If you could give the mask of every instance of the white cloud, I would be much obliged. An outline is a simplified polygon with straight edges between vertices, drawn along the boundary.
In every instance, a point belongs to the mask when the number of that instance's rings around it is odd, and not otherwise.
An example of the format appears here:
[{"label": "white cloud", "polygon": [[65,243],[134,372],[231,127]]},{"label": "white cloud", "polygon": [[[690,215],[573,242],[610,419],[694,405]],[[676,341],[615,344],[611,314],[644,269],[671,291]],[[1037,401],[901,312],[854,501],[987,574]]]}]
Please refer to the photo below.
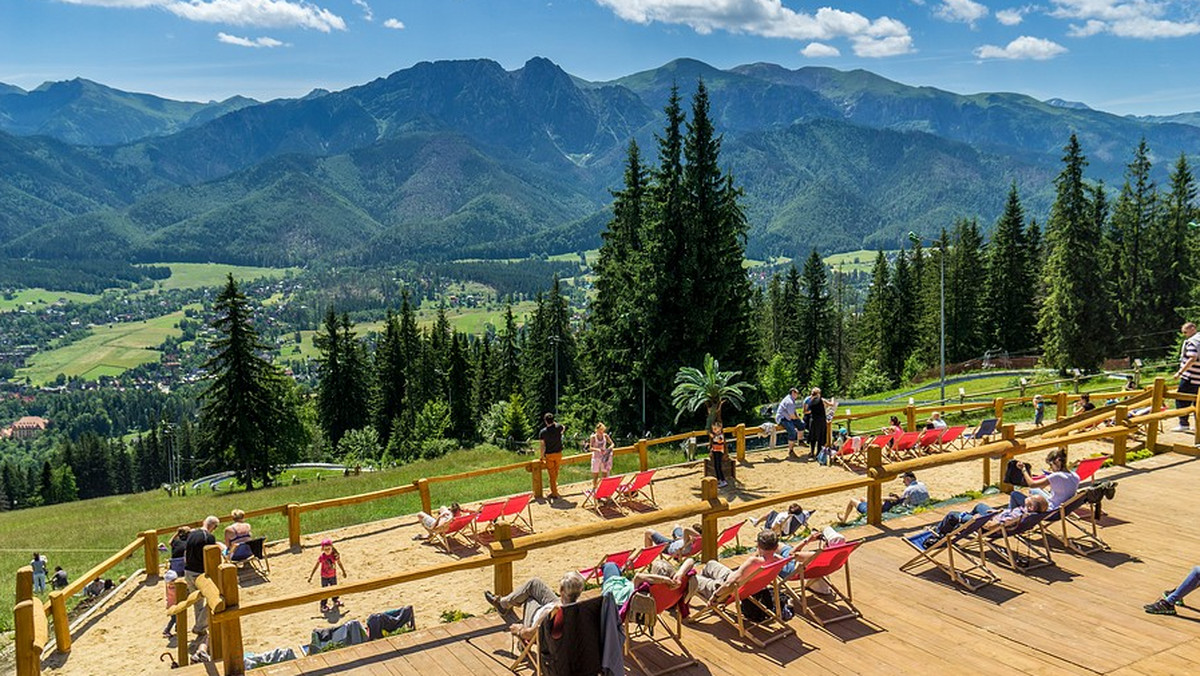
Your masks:
[{"label": "white cloud", "polygon": [[361,8],[364,14],[363,19],[369,22],[374,20],[373,10],[369,4],[364,0],[352,0],[353,4]]},{"label": "white cloud", "polygon": [[972,0],[945,0],[935,9],[934,14],[945,21],[966,23],[974,27],[975,23],[989,14],[989,9],[984,5]]},{"label": "white cloud", "polygon": [[217,35],[217,40],[222,43],[245,47],[256,48],[272,48],[286,46],[286,44],[273,38],[268,37],[248,38],[231,35],[220,31]]},{"label": "white cloud", "polygon": [[1195,21],[1195,10],[1174,10],[1174,5],[1193,4],[1163,0],[1052,0],[1053,8],[1049,13],[1053,17],[1084,22],[1071,24],[1068,34],[1074,37],[1086,37],[1102,33],[1109,33],[1115,36],[1142,39],[1173,38],[1200,34],[1200,21]]},{"label": "white cloud", "polygon": [[996,10],[995,17],[1000,24],[1007,26],[1013,26],[1018,25],[1023,22],[1025,15],[1034,9],[1030,5],[1025,7]]},{"label": "white cloud", "polygon": [[823,7],[812,14],[796,11],[783,6],[782,0],[593,0],[599,4],[607,7],[624,20],[642,24],[655,22],[686,25],[704,36],[716,30],[775,38],[811,41],[815,40],[826,41],[838,38],[849,38],[859,56],[887,56],[910,52],[912,42],[907,25],[885,16],[872,20],[858,13]]},{"label": "white cloud", "polygon": [[405,24],[401,21],[394,18],[390,18],[385,20],[382,25],[387,28],[392,29],[401,30],[405,28]]},{"label": "white cloud", "polygon": [[983,45],[975,50],[975,55],[982,59],[1039,60],[1047,60],[1067,52],[1066,48],[1050,40],[1028,36],[1022,36],[1017,38],[1004,47],[989,45]]},{"label": "white cloud", "polygon": [[327,32],[346,29],[345,21],[339,16],[306,0],[61,0],[71,4],[118,8],[139,8],[158,7],[187,20],[199,22],[243,26],[254,26],[280,28],[304,28]]},{"label": "white cloud", "polygon": [[800,53],[807,58],[821,58],[836,57],[840,56],[840,50],[833,46],[814,42],[807,45]]}]

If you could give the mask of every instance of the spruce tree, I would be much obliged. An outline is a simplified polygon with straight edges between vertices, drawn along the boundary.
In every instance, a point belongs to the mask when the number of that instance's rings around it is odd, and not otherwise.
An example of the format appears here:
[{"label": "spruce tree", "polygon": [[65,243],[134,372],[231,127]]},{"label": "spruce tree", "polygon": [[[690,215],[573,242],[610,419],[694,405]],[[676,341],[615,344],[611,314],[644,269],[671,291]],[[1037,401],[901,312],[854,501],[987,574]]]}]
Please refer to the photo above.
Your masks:
[{"label": "spruce tree", "polygon": [[860,366],[870,360],[878,365],[886,361],[890,330],[888,325],[890,309],[893,303],[889,267],[886,256],[881,249],[877,254],[871,275],[872,281],[868,289],[861,319],[858,325],[858,348],[857,361]]},{"label": "spruce tree", "polygon": [[[1196,219],[1195,201],[1197,192],[1195,182],[1185,155],[1181,154],[1169,176],[1170,190],[1163,198],[1156,229],[1153,237],[1154,247],[1152,254],[1152,280],[1156,287],[1151,312],[1152,321],[1148,328],[1160,334],[1177,329],[1184,319],[1193,319],[1195,315],[1191,312],[1186,317],[1181,313],[1188,304],[1189,278],[1195,278],[1196,263],[1194,242],[1196,238],[1194,230],[1189,224]],[[1158,344],[1167,343],[1163,335],[1158,335]]]},{"label": "spruce tree", "polygon": [[946,358],[948,363],[968,360],[979,356],[992,346],[987,344],[983,319],[984,314],[983,291],[985,284],[985,271],[983,263],[982,237],[976,221],[964,219],[955,224],[953,235],[953,246],[948,253],[946,273]]},{"label": "spruce tree", "polygon": [[450,407],[451,431],[454,438],[467,443],[475,438],[476,409],[471,408],[472,399],[471,392],[472,375],[468,352],[467,337],[455,331],[452,336],[449,350],[448,365],[448,403]]},{"label": "spruce tree", "polygon": [[917,291],[914,277],[906,251],[902,250],[897,253],[894,272],[890,277],[890,302],[884,311],[887,318],[883,336],[884,344],[884,361],[880,364],[894,381],[900,380],[905,364],[913,350],[913,333],[903,328],[912,326],[917,308]]},{"label": "spruce tree", "polygon": [[1035,329],[1036,323],[1035,293],[1037,280],[1037,258],[1029,241],[1022,207],[1015,182],[1010,187],[1005,210],[997,222],[986,250],[985,316],[988,323],[988,339],[991,345],[1009,352],[1017,352],[1036,347]]},{"label": "spruce tree", "polygon": [[319,422],[331,445],[336,448],[345,434],[351,430],[360,429],[368,424],[370,396],[365,351],[355,336],[352,323],[347,314],[339,315],[330,307],[320,332],[314,337],[314,343],[320,352],[318,359],[319,377],[317,391]]},{"label": "spruce tree", "polygon": [[232,465],[238,478],[247,489],[252,488],[255,480],[265,485],[270,483],[280,466],[297,458],[300,450],[294,443],[295,437],[281,433],[298,425],[297,411],[291,406],[282,373],[262,356],[271,348],[261,342],[254,327],[250,303],[229,274],[225,286],[213,303],[217,316],[212,325],[220,335],[212,344],[214,355],[203,365],[210,379],[201,399],[202,432],[209,455],[223,465]]},{"label": "spruce tree", "polygon": [[806,381],[813,365],[811,361],[806,362],[803,348],[802,333],[799,321],[802,299],[802,285],[799,271],[795,265],[790,265],[782,285],[781,321],[783,325],[780,334],[782,348],[789,361],[791,371],[798,380],[792,386],[798,386]]},{"label": "spruce tree", "polygon": [[1101,241],[1097,220],[1097,204],[1090,198],[1083,174],[1087,162],[1073,133],[1064,149],[1063,169],[1055,180],[1056,192],[1045,234],[1047,253],[1043,277],[1047,285],[1047,293],[1040,310],[1038,326],[1042,341],[1045,365],[1064,371],[1074,367],[1091,370],[1100,366],[1103,358],[1102,339],[1107,330],[1103,323],[1104,290],[1097,243]]},{"label": "spruce tree", "polygon": [[798,312],[791,321],[798,329],[800,357],[799,361],[807,370],[800,375],[800,382],[807,383],[816,379],[812,373],[816,366],[818,356],[829,345],[831,338],[831,324],[832,308],[825,265],[815,248],[807,258],[803,266]]},{"label": "spruce tree", "polygon": [[1127,167],[1124,184],[1114,206],[1107,234],[1111,259],[1110,278],[1117,339],[1115,346],[1121,354],[1132,357],[1141,356],[1146,345],[1153,345],[1152,329],[1160,325],[1153,315],[1155,307],[1155,277],[1165,271],[1154,269],[1154,252],[1162,243],[1154,240],[1154,230],[1159,219],[1156,187],[1150,176],[1151,166],[1147,144],[1143,137],[1136,150],[1134,158]]},{"label": "spruce tree", "polygon": [[498,356],[499,362],[497,366],[497,395],[502,399],[506,399],[520,392],[520,357],[518,329],[512,311],[511,299],[506,306],[504,331],[500,338],[500,346]]},{"label": "spruce tree", "polygon": [[373,410],[374,424],[381,446],[386,448],[389,443],[393,422],[399,415],[404,405],[407,383],[408,362],[401,335],[400,319],[388,308],[383,335],[379,338],[374,354],[374,372],[376,383],[374,390]]}]

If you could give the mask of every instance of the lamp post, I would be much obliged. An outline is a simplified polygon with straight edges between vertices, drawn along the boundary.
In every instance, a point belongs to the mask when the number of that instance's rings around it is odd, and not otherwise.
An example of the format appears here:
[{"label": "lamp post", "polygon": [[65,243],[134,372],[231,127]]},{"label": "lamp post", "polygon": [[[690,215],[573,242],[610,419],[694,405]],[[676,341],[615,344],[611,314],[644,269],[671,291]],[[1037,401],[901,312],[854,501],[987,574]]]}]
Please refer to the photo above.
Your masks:
[{"label": "lamp post", "polygon": [[[943,246],[939,256],[940,266],[940,399],[944,402],[946,398],[945,392],[946,378],[945,333],[945,247]],[[908,231],[908,238],[915,245],[921,244],[922,239],[914,231]]]},{"label": "lamp post", "polygon": [[558,412],[559,390],[559,344],[561,340],[561,336],[555,335],[548,338],[554,344],[555,383],[554,410],[556,416]]}]

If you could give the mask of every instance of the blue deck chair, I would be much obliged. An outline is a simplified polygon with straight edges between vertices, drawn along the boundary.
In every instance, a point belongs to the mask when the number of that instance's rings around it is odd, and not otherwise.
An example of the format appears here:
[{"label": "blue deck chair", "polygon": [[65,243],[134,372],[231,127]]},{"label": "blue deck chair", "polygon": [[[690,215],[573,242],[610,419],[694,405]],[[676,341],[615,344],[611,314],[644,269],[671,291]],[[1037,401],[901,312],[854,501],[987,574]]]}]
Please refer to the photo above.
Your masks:
[{"label": "blue deck chair", "polygon": [[998,419],[993,418],[983,420],[977,428],[972,432],[963,436],[964,439],[969,439],[977,442],[981,439],[985,439],[994,435],[997,431]]},{"label": "blue deck chair", "polygon": [[900,570],[908,572],[926,563],[931,564],[945,572],[952,581],[973,592],[998,581],[999,577],[988,567],[985,556],[982,528],[995,513],[994,511],[979,515],[963,523],[946,535],[939,537],[932,526],[926,528],[904,537],[905,542],[918,552],[914,557],[900,566]]},{"label": "blue deck chair", "polygon": [[1021,574],[1043,567],[1054,564],[1045,534],[1041,529],[1041,523],[1054,512],[1047,511],[1027,514],[1017,523],[999,528],[984,536],[984,541],[990,550],[997,555],[1001,564]]},{"label": "blue deck chair", "polygon": [[[1088,506],[1088,489],[1079,491],[1057,509],[1051,510],[1038,526],[1043,538],[1048,544],[1052,541],[1061,546],[1064,551],[1068,550],[1081,555],[1087,556],[1112,549],[1099,535],[1095,518],[1090,517],[1085,521],[1076,515],[1077,511]],[[1054,528],[1057,523],[1060,528]]]}]

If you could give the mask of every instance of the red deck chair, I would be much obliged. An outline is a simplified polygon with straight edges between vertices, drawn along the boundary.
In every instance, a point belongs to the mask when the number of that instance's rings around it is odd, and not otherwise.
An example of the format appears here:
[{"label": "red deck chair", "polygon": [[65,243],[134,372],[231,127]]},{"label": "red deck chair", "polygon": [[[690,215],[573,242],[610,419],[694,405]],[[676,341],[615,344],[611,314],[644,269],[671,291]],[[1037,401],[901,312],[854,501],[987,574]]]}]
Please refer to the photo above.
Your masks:
[{"label": "red deck chair", "polygon": [[624,484],[619,486],[616,497],[627,504],[638,501],[644,502],[657,507],[653,489],[653,477],[656,470],[647,470],[636,474]]},{"label": "red deck chair", "polygon": [[641,549],[635,557],[631,558],[625,566],[625,572],[635,572],[649,567],[665,550],[669,543],[663,544]]},{"label": "red deck chair", "polygon": [[[773,608],[761,603],[754,595],[772,586],[782,568],[792,562],[791,557],[785,557],[763,566],[739,586],[721,598],[714,597],[694,618],[698,620],[711,613],[733,626],[742,638],[762,648],[775,641],[794,635],[794,631],[782,620],[778,588],[773,589]],[[744,617],[741,606],[744,599],[758,606],[766,615],[762,622],[751,622]],[[749,631],[755,628],[768,632],[762,640]],[[773,631],[766,626],[773,621],[781,627]]]},{"label": "red deck chair", "polygon": [[507,500],[501,500],[492,502],[482,503],[477,512],[475,520],[471,523],[473,532],[478,536],[481,530],[486,533],[491,531],[495,522],[502,517]]},{"label": "red deck chair", "polygon": [[920,453],[930,453],[938,443],[945,430],[936,428],[926,430],[920,434],[918,442],[918,449]]},{"label": "red deck chair", "polygon": [[512,526],[516,526],[522,522],[527,528],[529,532],[533,532],[532,514],[530,505],[532,497],[532,492],[510,497],[506,502],[502,516],[502,519],[508,519],[508,523]]},{"label": "red deck chair", "polygon": [[[686,595],[688,587],[686,583],[674,589],[665,584],[651,585],[644,591],[636,592],[631,599],[628,611],[624,619],[625,637],[625,654],[648,676],[658,676],[694,665],[699,663],[682,642],[682,623],[678,607]],[[666,639],[672,640],[684,659],[656,669],[649,660],[643,661],[635,651],[655,645],[663,653],[667,653]],[[666,637],[654,636],[655,624],[660,625]],[[645,639],[650,643],[634,645],[634,638]],[[675,622],[673,628],[668,619],[662,616],[667,612]],[[661,664],[661,658],[656,654],[652,662]]]},{"label": "red deck chair", "polygon": [[[790,577],[780,583],[787,595],[800,602],[802,612],[823,627],[831,623],[861,616],[861,612],[853,605],[852,598],[849,563],[849,556],[862,544],[861,540],[826,547],[806,562],[800,563]],[[808,582],[821,578],[826,578],[841,569],[845,571],[845,592],[826,580],[833,592],[832,598],[825,598],[817,594],[810,594],[806,588]],[[821,617],[809,604],[809,596],[819,605],[832,609],[835,614],[831,617]],[[800,582],[800,587],[798,591],[789,586],[789,582]]]},{"label": "red deck chair", "polygon": [[456,540],[465,545],[470,546],[470,542],[463,539],[464,531],[468,526],[472,525],[478,513],[465,511],[453,518],[443,527],[432,532],[429,537],[436,544],[441,546],[448,553],[452,553],[451,541]]},{"label": "red deck chair", "polygon": [[901,460],[905,458],[915,458],[917,455],[914,450],[919,440],[921,432],[917,431],[903,433],[896,436],[892,447],[890,455],[894,458]]},{"label": "red deck chair", "polygon": [[[739,521],[719,533],[716,546],[718,553],[722,547],[732,540],[738,539],[738,534],[745,521]],[[692,541],[689,549],[681,551],[673,556],[680,560],[690,557],[699,555],[702,552],[703,546],[702,538],[697,538]],[[740,539],[736,543],[740,548]]]},{"label": "red deck chair", "polygon": [[865,465],[865,458],[863,458],[863,450],[865,446],[863,443],[863,437],[849,437],[833,457],[833,459],[847,469],[851,469],[851,464]]},{"label": "red deck chair", "polygon": [[941,451],[945,451],[949,449],[953,443],[959,440],[967,429],[967,426],[954,426],[944,430],[938,442]]},{"label": "red deck chair", "polygon": [[625,476],[610,476],[601,480],[595,490],[588,489],[584,491],[585,500],[580,507],[593,509],[598,515],[603,516],[601,512],[601,501],[609,501],[619,512],[623,511],[615,499],[618,490]]},{"label": "red deck chair", "polygon": [[1081,483],[1092,478],[1098,469],[1100,469],[1104,462],[1108,460],[1108,456],[1098,456],[1100,457],[1088,458],[1080,461],[1075,470],[1076,475],[1079,477]]},{"label": "red deck chair", "polygon": [[584,576],[585,582],[594,577],[598,577],[602,575],[604,565],[608,563],[613,563],[620,569],[624,568],[628,562],[633,552],[632,549],[607,555],[596,566],[579,570],[580,575]]}]

